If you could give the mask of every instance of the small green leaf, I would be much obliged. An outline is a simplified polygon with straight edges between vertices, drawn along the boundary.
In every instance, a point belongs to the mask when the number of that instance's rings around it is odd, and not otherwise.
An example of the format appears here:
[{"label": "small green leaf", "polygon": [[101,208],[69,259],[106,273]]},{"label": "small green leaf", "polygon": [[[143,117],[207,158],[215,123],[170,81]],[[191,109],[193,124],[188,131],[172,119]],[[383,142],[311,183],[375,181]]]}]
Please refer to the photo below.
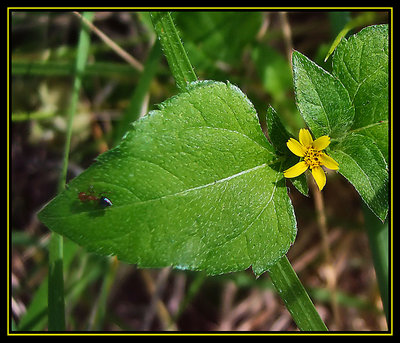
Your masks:
[{"label": "small green leaf", "polygon": [[[278,154],[286,156],[283,162],[283,170],[285,170],[299,162],[299,158],[292,154],[285,143],[290,139],[288,138],[295,138],[285,129],[273,107],[269,106],[266,115],[266,120],[268,136],[272,144],[276,150]],[[309,191],[305,174],[304,173],[294,178],[291,178],[290,180],[297,190],[303,194],[303,195],[307,196]]]},{"label": "small green leaf", "polygon": [[[159,109],[132,124],[132,128],[117,147],[100,156],[95,164],[69,183],[69,187],[46,206],[40,213],[40,219],[51,229],[67,237],[90,250],[103,255],[117,255],[120,260],[151,268],[169,266],[193,270],[204,270],[211,275],[246,269],[251,265],[255,274],[259,275],[286,253],[296,236],[296,224],[293,208],[288,196],[282,171],[282,162],[277,161],[274,150],[265,137],[260,128],[256,111],[245,95],[234,85],[211,81],[192,83],[186,90],[161,104]],[[102,208],[97,201],[81,202],[78,198],[79,192],[92,192],[96,196],[106,195],[112,202],[112,206]]]},{"label": "small green leaf", "polygon": [[384,156],[386,161],[388,161],[388,115],[389,111],[388,100],[388,88],[389,84],[388,79],[388,25],[377,25],[365,28],[358,33],[352,36],[347,40],[343,39],[336,50],[333,59],[333,72],[343,84],[348,91],[352,102],[355,108],[355,115],[351,130],[365,136],[372,138],[378,146]]},{"label": "small green leaf", "polygon": [[354,109],[347,91],[340,81],[299,52],[293,51],[293,62],[294,82],[297,105],[302,116],[313,133],[317,137],[324,135],[328,135],[332,138],[342,137],[345,133],[347,129],[351,127],[354,115]]},{"label": "small green leaf", "polygon": [[353,133],[348,135],[344,141],[330,150],[330,154],[339,164],[339,172],[351,182],[370,209],[384,222],[388,211],[388,172],[386,163],[382,154],[372,139],[362,135]]},{"label": "small green leaf", "polygon": [[288,148],[286,143],[292,136],[285,128],[280,120],[278,115],[272,106],[269,106],[266,113],[266,120],[267,130],[268,136],[272,144],[278,153],[282,155],[288,155]]}]

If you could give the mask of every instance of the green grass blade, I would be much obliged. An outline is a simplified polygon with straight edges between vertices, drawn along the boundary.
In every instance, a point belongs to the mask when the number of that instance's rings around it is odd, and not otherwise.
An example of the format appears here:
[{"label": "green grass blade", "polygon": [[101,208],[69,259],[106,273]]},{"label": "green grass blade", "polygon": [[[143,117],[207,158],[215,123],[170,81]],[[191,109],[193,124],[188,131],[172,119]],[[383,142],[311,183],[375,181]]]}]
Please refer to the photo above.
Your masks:
[{"label": "green grass blade", "polygon": [[32,120],[38,120],[51,118],[51,117],[55,116],[55,113],[53,112],[36,112],[32,113],[12,113],[11,118],[12,122],[16,122]]},{"label": "green grass blade", "polygon": [[293,319],[301,331],[329,331],[320,317],[306,291],[297,276],[286,256],[283,256],[269,271],[270,277],[278,293],[284,302]]},{"label": "green grass blade", "polygon": [[185,51],[171,16],[169,12],[151,12],[151,17],[154,27],[159,39],[170,68],[179,89],[185,89],[186,85],[191,82],[196,81],[197,77]]},{"label": "green grass blade", "polygon": [[[49,250],[49,268],[48,291],[48,327],[49,331],[65,331],[65,315],[64,292],[63,267],[63,237],[55,233],[52,233]],[[58,191],[61,192],[65,187],[71,138],[72,134],[72,124],[78,101],[82,80],[82,71],[84,70],[88,54],[90,42],[90,36],[86,29],[82,26],[79,39],[76,63],[76,73],[74,81],[73,90],[68,116],[66,142],[65,141],[63,166],[60,177]],[[83,15],[88,20],[92,20],[93,16],[93,12],[88,12]]]},{"label": "green grass blade", "polygon": [[[82,77],[85,67],[89,50],[90,42],[90,35],[84,25],[82,27],[80,34],[77,53],[76,66],[76,70],[73,87],[72,96],[70,101],[70,105],[68,114],[67,131],[65,146],[64,155],[63,167],[60,179],[59,187],[59,191],[62,191],[65,187],[69,153],[70,148],[70,144],[72,133],[72,124],[76,110],[78,102],[80,90],[82,82]],[[92,20],[93,16],[93,12],[86,12],[83,16],[88,20]]]},{"label": "green grass blade", "polygon": [[[15,331],[44,331],[49,322],[47,316],[48,310],[48,275],[35,292],[28,307],[26,312],[20,320]],[[64,274],[69,268],[78,251],[79,246],[69,240],[65,240],[63,246],[63,264]]]},{"label": "green grass blade", "polygon": [[389,325],[389,311],[390,307],[389,300],[389,235],[388,222],[387,220],[383,223],[374,215],[368,207],[364,203],[363,208],[363,214],[364,212],[366,230],[368,235],[371,252],[379,288],[381,296],[382,302],[388,325]]},{"label": "green grass blade", "polygon": [[[48,60],[44,61],[19,60],[12,60],[11,71],[13,76],[19,75],[26,76],[66,77],[70,77],[76,72],[75,67],[77,62],[53,61]],[[93,76],[105,78],[130,79],[137,76],[139,72],[131,66],[122,63],[110,62],[103,62],[99,61],[88,64],[83,72],[83,77],[88,77]]]},{"label": "green grass blade", "polygon": [[365,25],[371,22],[373,22],[374,18],[374,14],[373,13],[365,12],[360,15],[347,23],[344,27],[338,34],[334,40],[324,60],[325,63],[334,51],[339,44],[342,39],[352,30],[357,27]]},{"label": "green grass blade", "polygon": [[101,289],[95,306],[95,314],[93,320],[90,324],[89,331],[101,331],[102,327],[107,314],[107,303],[110,293],[112,287],[114,283],[119,263],[116,257],[110,257],[104,267],[104,271]]},{"label": "green grass blade", "polygon": [[49,331],[65,331],[65,315],[64,292],[63,269],[63,237],[55,233],[52,233],[49,249],[49,267],[48,290],[48,327]]}]

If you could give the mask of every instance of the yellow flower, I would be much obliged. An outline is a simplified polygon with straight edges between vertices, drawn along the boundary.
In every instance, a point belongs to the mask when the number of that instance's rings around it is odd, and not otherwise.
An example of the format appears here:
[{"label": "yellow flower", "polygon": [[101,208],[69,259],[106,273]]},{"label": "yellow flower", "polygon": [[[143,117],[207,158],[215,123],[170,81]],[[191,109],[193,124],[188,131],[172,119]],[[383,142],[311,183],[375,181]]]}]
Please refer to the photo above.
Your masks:
[{"label": "yellow flower", "polygon": [[313,141],[312,137],[310,133],[307,129],[301,129],[299,135],[299,141],[292,138],[288,140],[287,145],[291,152],[304,159],[290,168],[284,171],[284,176],[287,178],[292,178],[301,174],[310,168],[313,176],[320,190],[322,190],[326,183],[326,178],[325,173],[321,166],[324,166],[329,169],[335,170],[339,170],[339,164],[332,158],[322,152],[330,143],[330,136],[322,136]]}]

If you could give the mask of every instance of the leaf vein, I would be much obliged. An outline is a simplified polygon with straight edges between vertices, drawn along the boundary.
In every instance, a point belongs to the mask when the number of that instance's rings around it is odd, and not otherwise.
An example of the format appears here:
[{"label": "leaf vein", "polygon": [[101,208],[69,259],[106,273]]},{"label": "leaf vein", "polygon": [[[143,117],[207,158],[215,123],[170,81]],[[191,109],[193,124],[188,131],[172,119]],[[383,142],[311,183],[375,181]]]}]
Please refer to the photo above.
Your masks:
[{"label": "leaf vein", "polygon": [[388,120],[384,120],[377,122],[361,127],[359,127],[355,129],[349,131],[349,133],[353,133],[365,130],[371,128],[375,126],[378,126],[388,124]]},{"label": "leaf vein", "polygon": [[371,189],[375,192],[374,188],[371,182],[369,177],[368,176],[364,171],[362,168],[353,157],[342,150],[338,150],[337,152],[343,154],[352,160],[361,172],[364,175],[370,186],[370,190]]}]

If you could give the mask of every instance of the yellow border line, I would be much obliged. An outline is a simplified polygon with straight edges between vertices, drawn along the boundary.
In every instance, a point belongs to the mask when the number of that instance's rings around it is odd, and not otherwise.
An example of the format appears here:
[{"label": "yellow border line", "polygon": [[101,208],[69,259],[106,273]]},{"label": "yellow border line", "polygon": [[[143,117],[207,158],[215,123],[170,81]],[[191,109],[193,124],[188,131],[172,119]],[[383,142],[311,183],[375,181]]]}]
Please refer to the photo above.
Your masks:
[{"label": "yellow border line", "polygon": [[188,7],[184,6],[170,7],[115,7],[95,7],[91,6],[83,7],[54,7],[7,7],[7,9],[14,10],[39,10],[43,9],[47,10],[58,9],[58,10],[62,9],[75,10],[79,9],[92,10],[102,10],[115,9],[119,10],[123,9],[142,10],[174,10],[178,9],[189,10],[256,10],[267,10],[271,9],[278,10],[318,10],[322,11],[339,10],[393,10],[393,7],[363,7],[359,6],[349,7],[233,7]]}]

